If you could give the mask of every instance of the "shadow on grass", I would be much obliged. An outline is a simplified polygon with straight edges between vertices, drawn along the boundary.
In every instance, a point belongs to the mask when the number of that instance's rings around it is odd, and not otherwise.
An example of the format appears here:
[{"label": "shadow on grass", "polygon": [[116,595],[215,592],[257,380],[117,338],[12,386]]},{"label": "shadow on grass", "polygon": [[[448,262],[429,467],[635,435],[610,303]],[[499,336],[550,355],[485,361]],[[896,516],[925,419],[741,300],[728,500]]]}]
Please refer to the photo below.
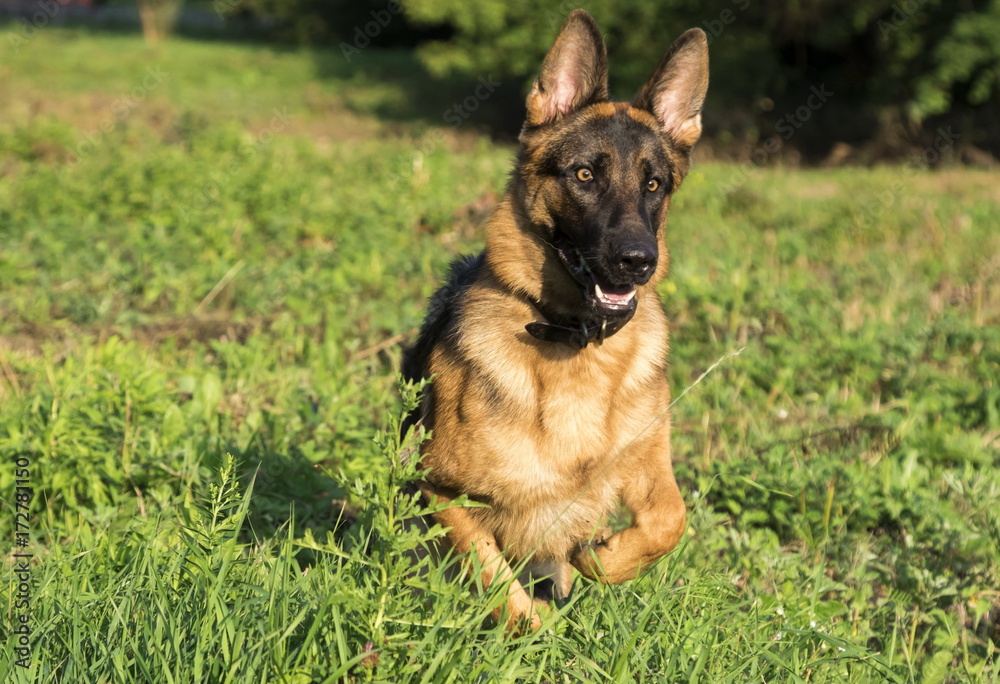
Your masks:
[{"label": "shadow on grass", "polygon": [[[209,43],[240,45],[280,54],[308,54],[314,62],[316,78],[334,84],[336,95],[343,96],[346,108],[355,114],[371,116],[389,122],[454,128],[491,136],[507,143],[517,137],[524,116],[524,101],[529,83],[523,79],[501,78],[488,72],[471,76],[436,77],[426,69],[411,46],[383,47],[371,46],[345,54],[344,47],[350,43],[333,42],[324,47],[305,47],[275,41],[271,36],[247,23],[246,27],[223,31],[195,26],[181,26],[174,34],[177,38]],[[139,26],[126,22],[93,22],[74,17],[67,17],[51,25],[98,37],[141,37]],[[15,36],[20,35],[25,19],[18,17],[0,15],[0,32]]]},{"label": "shadow on grass", "polygon": [[[253,490],[249,508],[249,527],[245,532],[260,539],[268,538],[281,534],[301,539],[309,529],[317,539],[322,540],[328,531],[340,536],[352,525],[356,518],[356,512],[346,504],[346,493],[338,482],[312,463],[296,447],[285,453],[270,451],[255,444],[243,449],[231,443],[227,448],[239,465],[238,474],[245,489],[253,482]],[[281,532],[290,520],[294,520],[294,527]]]},{"label": "shadow on grass", "polygon": [[456,76],[440,78],[430,74],[413,50],[368,48],[346,56],[340,47],[312,51],[318,76],[324,80],[342,83],[349,94],[353,85],[364,91],[363,97],[347,98],[347,106],[356,113],[371,115],[387,121],[446,126],[488,134],[505,142],[516,138],[525,115],[524,101],[528,84],[519,79],[501,78],[488,72],[475,76]]}]

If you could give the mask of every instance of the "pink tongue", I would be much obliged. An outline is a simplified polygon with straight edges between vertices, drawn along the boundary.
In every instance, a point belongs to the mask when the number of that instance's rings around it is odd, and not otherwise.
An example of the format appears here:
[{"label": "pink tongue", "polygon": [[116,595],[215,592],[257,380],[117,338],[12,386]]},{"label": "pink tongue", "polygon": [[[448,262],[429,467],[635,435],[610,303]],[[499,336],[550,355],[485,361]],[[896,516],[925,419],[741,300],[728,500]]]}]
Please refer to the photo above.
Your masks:
[{"label": "pink tongue", "polygon": [[631,291],[621,294],[604,291],[604,296],[610,301],[614,302],[623,303],[628,301],[630,297]]}]

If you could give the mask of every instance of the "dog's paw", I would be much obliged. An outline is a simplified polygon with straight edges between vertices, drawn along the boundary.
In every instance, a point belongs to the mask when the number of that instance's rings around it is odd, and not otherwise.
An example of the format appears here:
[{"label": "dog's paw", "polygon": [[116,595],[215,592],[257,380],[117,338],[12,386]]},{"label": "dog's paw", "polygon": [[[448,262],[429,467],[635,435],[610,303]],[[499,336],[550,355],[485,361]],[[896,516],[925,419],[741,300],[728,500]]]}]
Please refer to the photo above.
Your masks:
[{"label": "dog's paw", "polygon": [[542,624],[542,620],[541,615],[534,605],[531,611],[526,614],[513,615],[508,619],[507,626],[507,632],[512,636],[522,636],[539,631]]},{"label": "dog's paw", "polygon": [[548,600],[539,598],[533,598],[534,606],[534,610],[543,621],[550,619],[555,614],[558,612],[558,603],[553,599]]},{"label": "dog's paw", "polygon": [[603,535],[597,538],[579,543],[570,558],[570,564],[574,567],[584,576],[592,580],[600,580],[603,575],[600,557],[608,552],[609,546],[608,540]]},{"label": "dog's paw", "polygon": [[542,618],[535,601],[523,590],[519,593],[512,594],[506,603],[495,609],[491,615],[493,624],[504,624],[507,635],[516,637],[535,632],[541,628]]},{"label": "dog's paw", "polygon": [[542,622],[542,614],[537,605],[533,605],[528,611],[515,613],[508,610],[499,611],[493,615],[494,624],[504,624],[505,633],[511,637],[518,637],[537,632],[541,628]]}]

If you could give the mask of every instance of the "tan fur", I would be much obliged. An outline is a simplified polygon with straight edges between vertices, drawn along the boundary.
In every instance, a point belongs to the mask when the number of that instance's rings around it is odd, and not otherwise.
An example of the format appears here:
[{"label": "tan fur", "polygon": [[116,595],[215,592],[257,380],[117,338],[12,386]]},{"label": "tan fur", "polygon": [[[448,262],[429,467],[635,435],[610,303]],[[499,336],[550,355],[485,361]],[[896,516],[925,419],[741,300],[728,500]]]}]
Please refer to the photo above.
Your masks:
[{"label": "tan fur", "polygon": [[[664,148],[676,157],[674,187],[679,185],[687,166],[658,115],[619,102],[576,103],[573,121],[561,122],[559,107],[544,101],[544,84],[537,83],[529,98],[529,126],[533,115],[548,125],[524,133],[521,163],[506,195],[486,226],[485,266],[455,307],[456,329],[449,339],[438,341],[430,353],[426,372],[433,374],[432,397],[422,418],[433,434],[422,448],[422,465],[431,471],[422,488],[425,495],[448,501],[460,493],[488,504],[488,508],[450,508],[436,515],[457,552],[474,552],[482,564],[484,585],[496,580],[511,581],[506,610],[510,627],[540,625],[532,600],[510,568],[521,561],[543,564],[556,579],[556,595],[568,592],[571,565],[587,578],[615,584],[632,578],[675,547],[685,529],[685,507],[672,472],[670,453],[669,389],[666,379],[668,326],[655,289],[669,268],[664,238],[669,197],[658,233],[659,258],[653,277],[638,289],[636,314],[616,335],[580,350],[534,338],[524,330],[528,323],[545,320],[531,301],[543,301],[554,309],[580,298],[579,289],[547,244],[551,237],[545,229],[564,202],[558,182],[534,164],[555,141],[601,117],[628,116],[664,137]],[[632,514],[632,526],[601,540],[608,517],[622,501]],[[585,51],[565,27],[553,50]],[[561,66],[549,57],[540,78]],[[622,182],[638,182],[627,174]],[[636,163],[623,159],[625,169]]]}]

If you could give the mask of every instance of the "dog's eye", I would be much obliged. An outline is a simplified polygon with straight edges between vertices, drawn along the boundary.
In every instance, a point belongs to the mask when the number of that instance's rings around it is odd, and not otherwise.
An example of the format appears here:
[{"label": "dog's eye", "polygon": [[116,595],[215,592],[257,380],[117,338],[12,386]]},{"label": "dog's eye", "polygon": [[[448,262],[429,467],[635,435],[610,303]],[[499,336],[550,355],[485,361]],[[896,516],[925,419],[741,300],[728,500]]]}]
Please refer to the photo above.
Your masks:
[{"label": "dog's eye", "polygon": [[583,182],[587,182],[592,181],[594,177],[592,171],[586,167],[582,167],[576,171],[576,176],[579,181]]},{"label": "dog's eye", "polygon": [[660,181],[654,178],[647,181],[646,187],[649,192],[654,192],[659,189],[660,185]]}]

